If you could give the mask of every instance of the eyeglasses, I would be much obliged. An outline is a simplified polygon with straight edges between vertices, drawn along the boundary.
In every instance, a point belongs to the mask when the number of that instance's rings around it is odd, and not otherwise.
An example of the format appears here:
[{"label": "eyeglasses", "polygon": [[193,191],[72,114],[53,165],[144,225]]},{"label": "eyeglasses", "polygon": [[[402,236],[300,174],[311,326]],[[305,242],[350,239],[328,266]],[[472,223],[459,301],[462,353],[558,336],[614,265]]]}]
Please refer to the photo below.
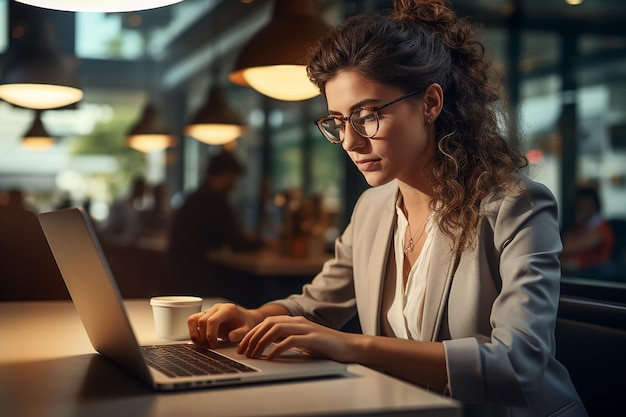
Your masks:
[{"label": "eyeglasses", "polygon": [[421,90],[414,91],[375,107],[367,106],[354,109],[349,116],[336,116],[330,115],[324,116],[314,121],[320,131],[327,140],[334,144],[339,144],[343,142],[345,134],[344,133],[346,121],[348,121],[356,133],[365,138],[372,138],[377,134],[379,127],[379,111],[406,98],[413,96],[421,92]]}]

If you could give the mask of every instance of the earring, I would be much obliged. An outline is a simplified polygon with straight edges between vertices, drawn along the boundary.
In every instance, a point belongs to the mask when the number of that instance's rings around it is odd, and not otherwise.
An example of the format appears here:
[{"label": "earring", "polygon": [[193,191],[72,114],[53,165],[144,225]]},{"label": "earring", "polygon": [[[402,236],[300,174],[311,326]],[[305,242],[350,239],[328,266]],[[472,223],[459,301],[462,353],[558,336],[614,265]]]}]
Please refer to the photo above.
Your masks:
[{"label": "earring", "polygon": [[429,124],[432,123],[433,119],[431,115],[427,120],[426,122]]}]

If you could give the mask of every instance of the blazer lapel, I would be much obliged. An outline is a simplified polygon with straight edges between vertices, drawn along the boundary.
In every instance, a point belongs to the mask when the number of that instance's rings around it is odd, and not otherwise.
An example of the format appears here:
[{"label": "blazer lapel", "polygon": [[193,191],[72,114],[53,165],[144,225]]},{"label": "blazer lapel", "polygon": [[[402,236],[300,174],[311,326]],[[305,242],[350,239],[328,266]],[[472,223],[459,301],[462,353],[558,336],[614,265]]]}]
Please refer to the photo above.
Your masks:
[{"label": "blazer lapel", "polygon": [[430,264],[430,270],[427,279],[427,284],[425,297],[424,312],[422,319],[422,341],[436,341],[448,300],[448,295],[451,283],[458,264],[458,259],[452,243],[448,237],[435,228],[432,252],[433,260]]},{"label": "blazer lapel", "polygon": [[367,270],[368,300],[368,308],[362,309],[367,312],[368,316],[366,320],[362,320],[364,326],[363,331],[366,334],[380,334],[380,322],[378,318],[380,313],[382,292],[388,257],[394,230],[396,193],[394,197],[381,213],[373,243],[372,255],[369,260]]}]

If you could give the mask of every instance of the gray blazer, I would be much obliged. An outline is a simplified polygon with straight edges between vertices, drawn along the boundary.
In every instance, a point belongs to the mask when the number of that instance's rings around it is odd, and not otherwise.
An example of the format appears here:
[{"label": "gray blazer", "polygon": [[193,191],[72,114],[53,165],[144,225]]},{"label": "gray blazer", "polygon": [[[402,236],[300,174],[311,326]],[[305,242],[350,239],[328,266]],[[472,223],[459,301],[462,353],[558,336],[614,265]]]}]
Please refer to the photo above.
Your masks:
[{"label": "gray blazer", "polygon": [[[559,297],[560,267],[558,257],[562,248],[559,234],[557,203],[546,187],[526,179],[520,179],[521,193],[511,192],[493,196],[483,203],[476,244],[457,258],[451,240],[437,229],[433,241],[433,252],[438,258],[432,262],[428,278],[422,327],[423,341],[444,341],[449,381],[447,393],[466,405],[465,415],[496,416],[587,416],[566,369],[555,359],[554,331]],[[392,245],[396,218],[395,204],[399,188],[395,181],[386,185],[369,189],[361,196],[354,209],[350,223],[335,245],[335,256],[300,294],[276,302],[287,308],[292,315],[303,315],[314,321],[338,329],[357,312],[364,335],[381,335],[381,299],[384,277],[394,265]]]}]

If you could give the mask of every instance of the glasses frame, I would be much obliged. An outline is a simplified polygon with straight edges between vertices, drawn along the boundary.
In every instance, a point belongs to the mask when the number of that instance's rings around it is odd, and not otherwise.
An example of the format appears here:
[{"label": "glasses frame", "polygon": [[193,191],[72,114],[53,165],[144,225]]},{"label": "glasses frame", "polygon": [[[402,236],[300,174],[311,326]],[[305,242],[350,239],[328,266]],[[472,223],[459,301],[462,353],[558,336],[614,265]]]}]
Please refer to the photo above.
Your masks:
[{"label": "glasses frame", "polygon": [[[378,113],[379,111],[400,101],[418,94],[424,90],[415,90],[394,99],[388,102],[375,106],[364,106],[353,109],[348,116],[339,116],[329,115],[323,116],[315,120],[314,123],[318,128],[324,137],[332,144],[339,144],[343,143],[344,139],[335,140],[327,135],[325,130],[322,128],[321,123],[332,119],[338,120],[342,127],[343,131],[348,120],[352,128],[356,133],[362,137],[370,139],[374,137],[378,133],[379,127],[379,117]],[[374,114],[376,121],[376,131],[371,135],[364,135],[356,129],[354,122],[354,115],[364,110],[369,110]]]}]

